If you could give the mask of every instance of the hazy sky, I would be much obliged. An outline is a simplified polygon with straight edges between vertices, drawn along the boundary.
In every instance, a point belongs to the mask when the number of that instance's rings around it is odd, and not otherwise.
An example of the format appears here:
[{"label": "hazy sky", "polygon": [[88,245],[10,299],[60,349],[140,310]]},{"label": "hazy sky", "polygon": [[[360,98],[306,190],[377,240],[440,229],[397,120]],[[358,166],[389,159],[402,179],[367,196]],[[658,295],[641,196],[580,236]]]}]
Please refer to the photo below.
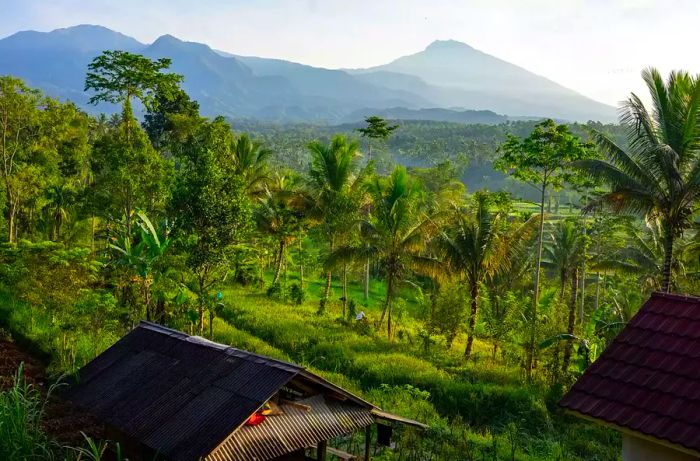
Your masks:
[{"label": "hazy sky", "polygon": [[419,51],[436,39],[454,39],[545,76],[595,99],[615,105],[632,91],[641,91],[640,69],[652,65],[664,71],[680,68],[700,73],[700,54],[697,50],[697,23],[700,16],[700,0],[321,0],[0,0],[0,37],[28,29],[45,31],[83,23],[101,24],[148,43],[166,32],[186,40],[203,42],[215,48],[239,54],[281,58],[324,67],[365,67],[385,63],[397,57]]}]

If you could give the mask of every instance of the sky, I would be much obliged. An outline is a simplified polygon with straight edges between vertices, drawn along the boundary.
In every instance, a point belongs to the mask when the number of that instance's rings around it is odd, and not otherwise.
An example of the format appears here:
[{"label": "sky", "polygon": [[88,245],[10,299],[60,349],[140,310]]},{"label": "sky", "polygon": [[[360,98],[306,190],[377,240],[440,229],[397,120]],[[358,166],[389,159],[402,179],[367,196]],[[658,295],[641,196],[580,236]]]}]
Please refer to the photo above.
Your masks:
[{"label": "sky", "polygon": [[149,44],[160,35],[170,34],[184,40],[206,43],[213,48],[237,54],[279,58],[327,68],[368,67],[386,63],[398,57],[420,51],[436,39],[454,39],[551,79],[598,101],[616,105],[632,92],[644,93],[640,73],[643,68],[655,66],[665,73],[676,68],[700,74],[700,55],[697,51],[697,21],[700,16],[700,0],[188,0],[0,0],[0,38],[27,29],[46,31],[79,24],[100,24]]}]

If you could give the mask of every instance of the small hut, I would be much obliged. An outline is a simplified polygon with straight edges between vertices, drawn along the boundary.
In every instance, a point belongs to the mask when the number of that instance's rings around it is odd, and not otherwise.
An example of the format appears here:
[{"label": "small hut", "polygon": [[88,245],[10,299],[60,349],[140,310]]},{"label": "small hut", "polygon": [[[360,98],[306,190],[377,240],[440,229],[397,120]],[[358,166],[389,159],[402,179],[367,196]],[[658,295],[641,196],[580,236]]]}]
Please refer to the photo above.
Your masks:
[{"label": "small hut", "polygon": [[372,426],[379,422],[382,435],[395,422],[423,427],[420,423],[383,412],[379,408],[297,365],[251,353],[142,321],[136,328],[79,371],[79,383],[69,390],[68,398],[76,405],[88,411],[105,423],[107,438],[118,441],[131,460],[211,461],[324,460],[329,453],[340,459],[355,459],[353,455],[327,445],[330,440],[365,430],[364,460],[370,459]]},{"label": "small hut", "polygon": [[590,366],[559,403],[566,409],[580,417],[617,430],[623,434],[622,461],[687,461],[700,459],[700,298],[658,293],[654,293],[595,363]]}]

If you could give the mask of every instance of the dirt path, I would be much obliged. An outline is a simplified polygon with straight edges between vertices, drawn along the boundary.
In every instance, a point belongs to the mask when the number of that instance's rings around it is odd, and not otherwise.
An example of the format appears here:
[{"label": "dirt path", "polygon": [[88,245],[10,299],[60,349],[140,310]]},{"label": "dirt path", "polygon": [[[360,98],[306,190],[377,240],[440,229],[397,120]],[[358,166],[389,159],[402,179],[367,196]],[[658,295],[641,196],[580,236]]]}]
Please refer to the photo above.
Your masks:
[{"label": "dirt path", "polygon": [[[93,437],[100,437],[103,428],[89,415],[77,409],[54,393],[50,398],[46,407],[44,427],[46,431],[62,444],[75,445],[82,445],[84,440],[81,431]],[[5,339],[0,339],[0,389],[11,387],[20,364],[24,363],[23,372],[25,379],[44,394],[48,391],[51,384],[48,380],[46,372],[46,364],[22,349],[16,344]],[[60,393],[60,386],[56,392]]]}]

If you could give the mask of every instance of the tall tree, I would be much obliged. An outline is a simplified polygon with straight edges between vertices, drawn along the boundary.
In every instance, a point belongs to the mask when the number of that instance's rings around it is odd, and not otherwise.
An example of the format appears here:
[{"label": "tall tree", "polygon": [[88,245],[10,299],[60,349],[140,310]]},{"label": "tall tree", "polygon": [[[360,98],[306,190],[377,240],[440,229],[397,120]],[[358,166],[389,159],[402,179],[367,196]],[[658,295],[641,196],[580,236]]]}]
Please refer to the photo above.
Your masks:
[{"label": "tall tree", "polygon": [[173,99],[178,92],[182,75],[162,72],[170,67],[171,59],[163,58],[154,61],[141,55],[119,50],[108,50],[93,59],[89,65],[85,83],[85,91],[91,91],[95,93],[89,100],[89,104],[96,104],[100,102],[107,102],[117,104],[122,104],[123,114],[123,122],[128,125],[132,123],[132,98],[137,98],[148,109],[153,109],[157,94],[168,100]]},{"label": "tall tree", "polygon": [[170,206],[170,214],[175,217],[172,230],[178,238],[179,244],[187,256],[186,263],[194,277],[194,287],[198,297],[198,328],[202,334],[204,323],[203,317],[205,309],[213,308],[213,299],[208,291],[225,277],[232,246],[246,235],[252,224],[250,203],[245,190],[245,181],[235,170],[231,151],[233,133],[222,117],[210,122],[202,119],[187,123],[185,129],[179,130],[179,143],[175,152],[179,165]]},{"label": "tall tree", "polygon": [[474,197],[474,203],[466,210],[458,207],[454,210],[447,226],[436,241],[436,245],[452,271],[463,275],[470,295],[471,307],[469,319],[467,344],[464,355],[468,359],[471,354],[478,311],[481,283],[507,269],[517,253],[524,250],[524,245],[535,221],[530,220],[514,229],[508,229],[507,209],[495,209],[494,196],[480,193]]},{"label": "tall tree", "polygon": [[30,164],[33,150],[38,141],[40,133],[40,107],[43,103],[42,97],[39,91],[29,88],[19,79],[8,76],[0,76],[0,159],[2,163],[0,171],[5,191],[5,213],[8,241],[14,243],[17,239],[17,215],[21,201],[22,171]]},{"label": "tall tree", "polygon": [[[378,116],[370,116],[365,118],[366,126],[357,130],[361,133],[361,136],[367,139],[368,154],[367,161],[371,163],[372,157],[372,140],[386,142],[394,131],[400,126],[396,125],[390,125],[388,121]],[[370,261],[369,256],[365,262],[364,272],[364,290],[363,292],[365,301],[369,300]],[[368,213],[372,211],[368,208],[367,210]]]},{"label": "tall tree", "polygon": [[136,209],[143,209],[150,215],[163,209],[167,197],[172,176],[172,165],[170,161],[164,160],[152,146],[146,134],[136,123],[132,116],[132,123],[121,122],[117,128],[109,130],[94,142],[92,164],[93,183],[90,188],[93,205],[107,219],[118,219],[123,216],[126,224],[127,232],[131,233],[133,216]]},{"label": "tall tree", "polygon": [[[568,320],[566,333],[568,338],[573,338],[576,320],[577,298],[581,266],[585,256],[586,238],[577,224],[570,220],[563,220],[556,225],[544,250],[543,264],[558,273],[560,281],[560,299],[563,300],[567,281],[570,281],[570,298],[568,304]],[[567,374],[573,346],[572,340],[568,339],[565,344],[562,365],[562,372]]]},{"label": "tall tree", "polygon": [[690,220],[700,193],[700,81],[684,72],[671,72],[666,82],[657,69],[644,70],[642,76],[650,94],[652,106],[650,111],[634,92],[623,105],[620,122],[627,132],[629,147],[623,147],[601,132],[593,129],[593,139],[598,149],[606,158],[602,160],[593,159],[577,162],[577,165],[592,176],[599,178],[609,185],[611,191],[600,198],[599,203],[607,205],[615,211],[642,214],[649,220],[659,220],[663,231],[664,256],[661,289],[666,292],[670,291],[674,241],[690,226]]},{"label": "tall tree", "polygon": [[388,121],[378,116],[370,116],[364,119],[367,124],[366,127],[357,129],[363,137],[367,138],[368,142],[368,162],[372,160],[372,140],[382,141],[386,141],[399,126],[397,125],[390,125]]},{"label": "tall tree", "polygon": [[[329,254],[332,254],[342,235],[348,232],[352,225],[357,222],[356,214],[359,209],[358,195],[362,190],[364,179],[371,169],[371,164],[360,171],[358,163],[359,155],[359,144],[355,141],[348,141],[344,136],[338,135],[333,138],[329,144],[324,144],[318,141],[313,141],[308,145],[312,158],[309,173],[310,185],[314,199],[317,205],[315,210],[321,224],[322,231],[329,247]],[[332,279],[332,273],[329,265],[326,274],[326,284],[324,294],[325,301],[329,298]]]},{"label": "tall tree", "polygon": [[332,260],[348,260],[353,259],[364,260],[370,253],[375,258],[386,280],[386,296],[380,320],[380,326],[387,317],[387,334],[390,339],[392,335],[392,319],[393,301],[399,287],[414,272],[430,275],[435,275],[442,270],[440,263],[426,252],[426,242],[430,234],[435,231],[435,223],[423,215],[421,207],[424,193],[419,182],[415,178],[411,177],[403,166],[396,166],[389,178],[374,176],[367,185],[373,204],[373,213],[362,225],[362,239],[364,244],[340,247],[332,254]]},{"label": "tall tree", "polygon": [[269,179],[268,160],[273,152],[266,148],[259,142],[251,139],[250,136],[244,133],[234,139],[232,146],[232,159],[236,173],[244,178],[246,185],[246,192],[252,197],[259,196],[264,193],[265,182]]},{"label": "tall tree", "polygon": [[197,101],[191,100],[187,93],[180,89],[173,91],[166,85],[165,89],[157,88],[152,104],[150,104],[142,122],[142,126],[148,135],[154,147],[159,150],[165,148],[168,141],[168,134],[172,132],[174,128],[173,116],[197,117],[199,114],[199,105]]},{"label": "tall tree", "polygon": [[539,231],[536,253],[533,300],[530,313],[530,336],[526,368],[529,377],[531,373],[535,349],[537,312],[540,290],[540,280],[546,195],[549,189],[562,187],[565,182],[579,182],[583,179],[574,173],[570,165],[575,161],[590,158],[593,154],[592,149],[571,133],[567,125],[557,125],[553,120],[549,119],[537,124],[534,130],[525,140],[509,134],[506,141],[499,149],[501,154],[495,163],[496,168],[510,174],[517,179],[530,183],[538,189],[540,194]]},{"label": "tall tree", "polygon": [[275,274],[272,282],[273,286],[279,283],[280,275],[289,245],[295,240],[305,226],[307,213],[311,206],[308,196],[298,185],[295,177],[286,175],[276,175],[272,184],[265,188],[265,194],[254,211],[254,217],[259,231],[275,239],[279,244]]}]

